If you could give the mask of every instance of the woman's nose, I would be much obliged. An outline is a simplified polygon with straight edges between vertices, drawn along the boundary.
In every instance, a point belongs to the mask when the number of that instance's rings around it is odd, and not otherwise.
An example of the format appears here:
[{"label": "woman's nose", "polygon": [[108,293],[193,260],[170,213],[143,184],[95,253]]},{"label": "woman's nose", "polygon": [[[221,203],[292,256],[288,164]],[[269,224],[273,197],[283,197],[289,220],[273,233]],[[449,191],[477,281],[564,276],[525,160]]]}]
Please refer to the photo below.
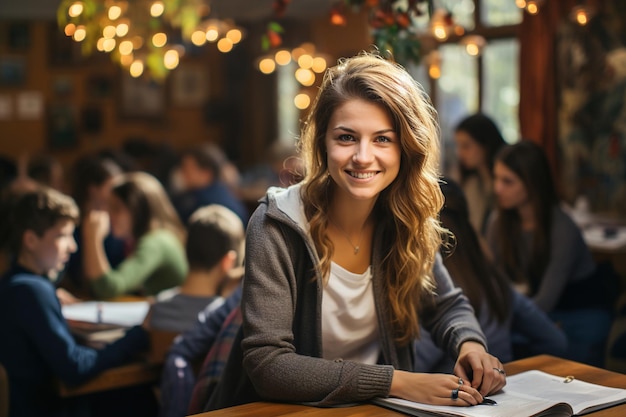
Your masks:
[{"label": "woman's nose", "polygon": [[371,161],[373,157],[373,153],[372,144],[367,140],[362,140],[358,142],[355,154],[354,153],[353,160],[354,162],[362,164],[367,163]]}]

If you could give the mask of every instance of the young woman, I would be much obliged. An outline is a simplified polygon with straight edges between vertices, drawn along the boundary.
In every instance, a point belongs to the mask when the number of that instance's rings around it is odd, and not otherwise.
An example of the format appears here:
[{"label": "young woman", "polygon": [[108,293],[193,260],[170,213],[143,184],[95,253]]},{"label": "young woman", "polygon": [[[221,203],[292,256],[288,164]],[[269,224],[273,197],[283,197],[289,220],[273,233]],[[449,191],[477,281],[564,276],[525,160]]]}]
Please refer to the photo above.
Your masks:
[{"label": "young woman", "polygon": [[492,119],[483,114],[474,114],[463,119],[455,128],[455,138],[458,163],[458,180],[467,198],[471,224],[480,235],[484,235],[488,215],[495,206],[494,202],[492,181],[494,157],[499,149],[506,144],[498,128]]},{"label": "young woman", "polygon": [[[465,297],[454,287],[437,253],[442,239],[437,217],[442,201],[437,172],[439,157],[437,129],[434,111],[420,86],[399,66],[376,56],[365,54],[345,60],[327,72],[302,134],[301,143],[306,172],[303,182],[288,189],[271,189],[248,224],[243,299],[243,343],[235,343],[221,381],[210,399],[209,409],[260,399],[306,403],[325,406],[365,401],[375,397],[393,396],[427,403],[466,406],[481,403],[484,396],[505,386],[505,377],[501,362],[486,352],[484,337]],[[412,345],[421,321],[439,344],[458,358],[454,374],[413,374]]]},{"label": "young woman", "polygon": [[[103,210],[92,210],[83,224],[83,247],[84,269],[94,295],[98,298],[109,298],[125,294],[136,293],[143,295],[155,295],[160,291],[180,285],[184,280],[188,269],[184,248],[184,229],[161,184],[151,175],[141,172],[123,174],[112,190],[108,213]],[[115,268],[111,267],[104,251],[104,240],[109,230],[109,223],[113,236],[124,239],[130,250],[130,254]]]},{"label": "young woman", "polygon": [[[461,187],[451,180],[447,179],[440,185],[446,201],[440,215],[441,224],[451,232],[454,238],[445,244],[442,250],[444,265],[457,285],[461,288],[473,307],[477,318],[486,336],[490,352],[502,361],[506,362],[516,359],[515,355],[532,354],[550,354],[556,356],[564,356],[567,351],[567,339],[563,331],[556,326],[547,315],[528,298],[514,290],[509,279],[497,269],[485,254],[479,237],[470,223],[467,202]],[[451,371],[455,361],[443,351],[435,346],[429,337],[421,337],[416,343],[416,371]],[[518,341],[520,334],[525,340],[524,346],[514,346]]]},{"label": "young woman", "polygon": [[604,339],[610,320],[604,298],[602,281],[595,275],[596,267],[580,230],[573,221],[560,207],[549,164],[543,149],[531,141],[523,140],[500,150],[494,166],[494,190],[497,198],[498,210],[490,220],[487,236],[487,240],[497,262],[521,292],[532,298],[539,308],[552,315],[553,319],[558,320],[568,335],[570,344],[570,356],[588,363],[594,351],[603,352]]}]

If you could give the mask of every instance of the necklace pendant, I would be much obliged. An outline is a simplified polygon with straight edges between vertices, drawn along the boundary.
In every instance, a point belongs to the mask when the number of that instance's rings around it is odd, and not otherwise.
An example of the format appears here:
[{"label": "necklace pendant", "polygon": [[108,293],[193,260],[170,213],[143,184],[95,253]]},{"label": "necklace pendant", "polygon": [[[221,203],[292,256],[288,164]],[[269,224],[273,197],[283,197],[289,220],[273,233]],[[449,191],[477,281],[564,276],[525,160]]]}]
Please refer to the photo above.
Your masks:
[{"label": "necklace pendant", "polygon": [[354,248],[354,254],[357,255],[360,249],[360,248],[361,247],[357,246],[355,247]]}]

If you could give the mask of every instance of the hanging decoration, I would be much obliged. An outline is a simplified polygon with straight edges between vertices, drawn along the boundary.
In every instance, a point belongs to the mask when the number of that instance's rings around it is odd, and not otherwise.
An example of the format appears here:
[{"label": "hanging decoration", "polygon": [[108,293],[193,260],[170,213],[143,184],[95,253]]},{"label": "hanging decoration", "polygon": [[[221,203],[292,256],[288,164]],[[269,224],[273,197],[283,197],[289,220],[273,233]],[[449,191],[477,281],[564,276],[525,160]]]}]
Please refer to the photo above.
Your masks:
[{"label": "hanging decoration", "polygon": [[150,77],[158,81],[163,81],[170,70],[176,68],[190,43],[199,46],[207,42],[216,42],[218,49],[222,52],[229,52],[243,37],[243,31],[231,22],[208,18],[210,13],[210,8],[206,0],[62,0],[57,10],[57,22],[67,36],[80,43],[83,54],[88,55],[97,51],[109,53],[112,59],[128,70],[133,77],[140,77],[147,68]]}]

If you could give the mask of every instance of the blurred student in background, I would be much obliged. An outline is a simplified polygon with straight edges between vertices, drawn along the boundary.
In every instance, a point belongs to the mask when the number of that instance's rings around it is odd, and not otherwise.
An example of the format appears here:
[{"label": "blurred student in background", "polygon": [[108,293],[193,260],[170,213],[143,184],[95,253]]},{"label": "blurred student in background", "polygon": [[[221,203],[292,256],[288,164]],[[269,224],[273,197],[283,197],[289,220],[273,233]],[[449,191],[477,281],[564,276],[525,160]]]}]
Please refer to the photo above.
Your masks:
[{"label": "blurred student in background", "polygon": [[596,273],[596,265],[579,229],[570,217],[560,208],[550,166],[543,149],[532,141],[524,140],[505,147],[497,154],[494,167],[494,187],[498,208],[489,221],[487,239],[497,264],[513,282],[518,290],[531,298],[539,308],[548,313],[563,328],[569,339],[569,358],[602,367],[605,340],[610,326],[612,304],[608,299],[603,272]]},{"label": "blurred student in background", "polygon": [[189,149],[183,152],[178,173],[180,178],[182,191],[173,197],[174,205],[182,221],[186,222],[193,212],[200,207],[212,204],[219,204],[228,208],[237,214],[245,225],[249,216],[245,206],[225,180],[226,173],[222,170],[227,166],[220,150],[214,145],[204,145],[199,147]]},{"label": "blurred student in background", "polygon": [[[80,158],[74,163],[71,176],[72,182],[72,195],[79,207],[81,214],[81,223],[88,221],[91,211],[107,211],[114,182],[117,177],[122,174],[122,170],[113,160],[99,156],[94,153]],[[71,291],[85,294],[89,293],[88,283],[85,279],[85,275],[81,249],[83,240],[82,232],[83,228],[79,225],[76,229],[75,238],[77,245],[77,250],[71,256],[66,268],[65,277],[68,279],[61,283],[64,287]],[[109,232],[103,242],[106,258],[113,269],[118,266],[126,256],[126,247],[124,241],[115,237]]]},{"label": "blurred student in background", "polygon": [[223,206],[217,205],[211,205],[197,209],[190,218],[187,230],[186,253],[189,266],[189,271],[183,284],[158,294],[156,302],[151,309],[150,328],[181,333],[191,328],[196,321],[199,313],[208,305],[217,300],[223,303],[223,297],[228,296],[239,284],[243,271],[240,265],[243,253],[244,231],[243,224],[235,213]]},{"label": "blurred student in background", "polygon": [[493,195],[492,175],[494,157],[497,151],[506,143],[494,121],[484,114],[474,114],[463,119],[455,128],[455,138],[458,163],[458,181],[467,198],[470,220],[473,227],[481,235],[485,235],[486,221],[491,210],[495,207]]},{"label": "blurred student in background", "polygon": [[[108,212],[104,210],[92,210],[83,223],[83,254],[84,270],[94,295],[98,298],[109,298],[127,294],[154,295],[163,290],[183,284],[188,268],[184,252],[185,230],[160,182],[149,174],[141,172],[123,174],[113,187]],[[128,248],[128,256],[117,267],[113,268],[106,257],[104,241],[109,231],[109,223],[112,235],[125,241]]]},{"label": "blurred student in background", "polygon": [[38,153],[27,157],[27,163],[26,172],[28,177],[40,184],[45,185],[60,191],[65,191],[65,182],[63,166],[61,164],[58,159],[57,159],[51,155],[43,153]]},{"label": "blurred student in background", "polygon": [[10,391],[10,417],[64,416],[90,416],[94,412],[105,409],[115,415],[147,416],[154,412],[156,405],[151,391],[142,391],[146,397],[139,397],[141,391],[133,392],[133,403],[115,402],[99,403],[97,397],[85,396],[72,399],[61,399],[56,395],[54,380],[57,379],[69,385],[82,383],[104,370],[120,364],[139,352],[147,350],[149,341],[147,333],[141,326],[132,327],[124,337],[100,350],[77,345],[62,314],[61,305],[55,293],[54,280],[76,247],[73,235],[75,225],[79,218],[79,209],[70,197],[48,187],[42,187],[32,191],[28,191],[18,197],[10,217],[11,228],[1,240],[15,255],[11,269],[0,278],[0,360],[8,372]]},{"label": "blurred student in background", "polygon": [[[551,320],[547,315],[528,298],[514,290],[508,278],[498,270],[483,252],[479,237],[469,221],[469,212],[466,199],[461,188],[453,180],[445,179],[441,185],[445,200],[444,206],[440,214],[440,220],[443,226],[453,234],[453,239],[448,241],[442,249],[444,264],[456,285],[463,289],[464,294],[468,297],[487,339],[489,352],[504,362],[520,358],[515,356],[521,352],[527,354],[549,354],[563,357],[567,351],[567,337]],[[454,358],[449,357],[447,353],[436,347],[428,334],[424,331],[416,342],[416,372],[451,372],[454,365]],[[514,347],[512,333],[523,335],[526,342],[524,346]]]}]

